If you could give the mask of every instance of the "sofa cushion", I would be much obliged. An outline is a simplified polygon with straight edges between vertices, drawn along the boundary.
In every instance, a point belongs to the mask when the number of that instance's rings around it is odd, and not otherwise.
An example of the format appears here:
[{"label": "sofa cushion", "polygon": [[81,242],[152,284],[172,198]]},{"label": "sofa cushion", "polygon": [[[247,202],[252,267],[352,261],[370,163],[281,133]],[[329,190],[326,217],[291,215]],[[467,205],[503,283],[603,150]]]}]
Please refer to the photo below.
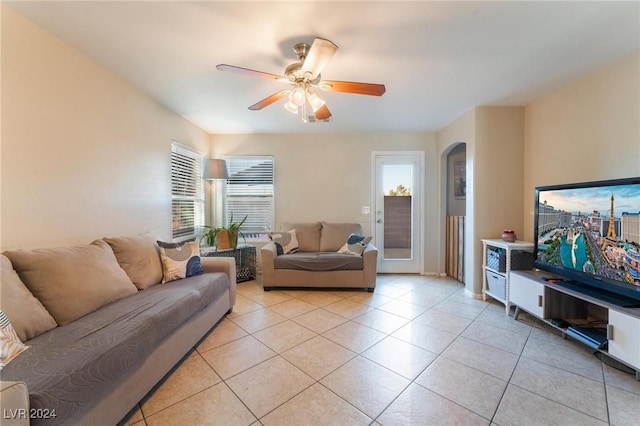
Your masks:
[{"label": "sofa cushion", "polygon": [[301,252],[297,253],[279,256],[274,259],[274,269],[288,269],[314,271],[356,270],[362,270],[364,266],[363,257],[337,253],[320,253]]},{"label": "sofa cushion", "polygon": [[361,225],[357,223],[332,223],[322,222],[320,246],[319,252],[337,252],[345,243],[351,234],[361,234]]},{"label": "sofa cushion", "polygon": [[355,234],[351,234],[345,243],[338,251],[338,253],[341,253],[362,256],[367,245],[371,241],[372,237],[367,237],[360,235]]},{"label": "sofa cushion", "polygon": [[296,230],[294,228],[293,230],[280,232],[273,232],[269,233],[269,237],[271,241],[273,241],[276,246],[278,255],[294,253],[299,251],[299,245],[296,234]]},{"label": "sofa cushion", "polygon": [[135,286],[139,289],[145,289],[161,282],[163,275],[163,271],[160,256],[159,249],[156,243],[157,237],[151,233],[146,233],[138,235],[125,237],[107,238],[103,238],[111,247],[121,267],[127,274]]},{"label": "sofa cushion", "polygon": [[21,341],[26,341],[57,326],[55,321],[39,300],[35,298],[20,279],[13,267],[10,260],[5,255],[0,255],[0,266],[1,270],[0,285],[0,310],[4,311],[11,321],[17,335]]},{"label": "sofa cushion", "polygon": [[169,243],[158,241],[163,269],[163,276],[162,283],[202,274],[204,273],[201,265],[199,247],[198,242]]},{"label": "sofa cushion", "polygon": [[316,222],[314,223],[286,223],[282,224],[282,230],[287,231],[295,229],[300,251],[305,252],[316,252],[320,251],[320,238],[321,222]]},{"label": "sofa cushion", "polygon": [[29,348],[29,346],[24,345],[17,335],[9,319],[4,312],[0,311],[0,370],[2,370],[6,365],[23,352]]},{"label": "sofa cushion", "polygon": [[145,363],[159,344],[193,317],[226,295],[230,285],[228,276],[223,273],[210,273],[154,286],[105,306],[67,325],[58,327],[30,341],[31,347],[2,371],[3,380],[21,380],[27,384],[30,394],[30,409],[35,410],[39,409],[56,410],[57,418],[49,420],[39,420],[37,424],[75,424],[74,416],[91,409],[112,392]]},{"label": "sofa cushion", "polygon": [[28,289],[44,306],[59,325],[64,325],[91,312],[104,305],[136,292],[136,288],[118,263],[112,250],[106,242],[99,240],[87,245],[46,249],[8,251],[4,253],[11,261],[14,268]]}]

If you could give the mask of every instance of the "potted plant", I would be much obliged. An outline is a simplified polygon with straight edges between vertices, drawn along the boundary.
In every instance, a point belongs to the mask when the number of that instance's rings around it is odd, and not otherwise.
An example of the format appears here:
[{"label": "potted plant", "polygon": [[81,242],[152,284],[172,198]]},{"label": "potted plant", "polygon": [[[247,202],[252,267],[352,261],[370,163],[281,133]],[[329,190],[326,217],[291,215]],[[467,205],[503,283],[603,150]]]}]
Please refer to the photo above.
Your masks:
[{"label": "potted plant", "polygon": [[240,235],[246,241],[244,234],[240,231],[240,227],[244,224],[248,216],[246,216],[239,222],[234,222],[232,212],[230,219],[229,225],[220,227],[204,226],[207,230],[205,234],[200,239],[200,244],[205,238],[208,246],[215,246],[216,250],[223,249],[237,248],[238,236]]}]

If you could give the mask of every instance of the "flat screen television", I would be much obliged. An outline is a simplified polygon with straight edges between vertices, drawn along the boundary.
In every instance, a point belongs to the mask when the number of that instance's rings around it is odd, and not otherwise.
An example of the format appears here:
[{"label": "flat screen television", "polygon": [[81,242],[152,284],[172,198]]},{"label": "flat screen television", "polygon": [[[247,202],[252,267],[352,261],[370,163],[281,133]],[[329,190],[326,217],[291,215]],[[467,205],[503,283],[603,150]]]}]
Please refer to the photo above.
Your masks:
[{"label": "flat screen television", "polygon": [[608,301],[621,306],[640,306],[640,177],[536,187],[534,209],[534,267],[550,272],[560,277],[556,282],[564,286]]}]

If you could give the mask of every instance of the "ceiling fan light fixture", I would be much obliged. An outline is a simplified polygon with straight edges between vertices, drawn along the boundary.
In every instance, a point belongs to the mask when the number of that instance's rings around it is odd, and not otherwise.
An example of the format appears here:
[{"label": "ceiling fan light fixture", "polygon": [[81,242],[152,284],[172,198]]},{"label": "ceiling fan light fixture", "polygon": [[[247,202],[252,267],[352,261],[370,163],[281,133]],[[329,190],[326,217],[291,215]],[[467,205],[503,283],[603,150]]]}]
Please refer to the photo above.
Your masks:
[{"label": "ceiling fan light fixture", "polygon": [[320,97],[317,93],[309,91],[307,97],[307,99],[314,113],[323,106],[326,102],[322,99]]},{"label": "ceiling fan light fixture", "polygon": [[296,87],[290,91],[289,96],[289,102],[290,102],[298,107],[303,105],[306,101],[306,96],[305,91],[303,87],[298,86]]},{"label": "ceiling fan light fixture", "polygon": [[289,100],[288,102],[284,104],[284,108],[290,112],[294,114],[297,114],[298,112],[298,106]]}]

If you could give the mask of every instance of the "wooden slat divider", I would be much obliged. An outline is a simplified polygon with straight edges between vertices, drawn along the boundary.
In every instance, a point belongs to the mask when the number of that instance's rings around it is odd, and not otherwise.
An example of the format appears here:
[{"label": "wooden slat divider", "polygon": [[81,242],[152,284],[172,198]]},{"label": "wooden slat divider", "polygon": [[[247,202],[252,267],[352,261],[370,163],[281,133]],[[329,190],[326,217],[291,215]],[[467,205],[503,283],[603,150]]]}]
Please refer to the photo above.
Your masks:
[{"label": "wooden slat divider", "polygon": [[446,274],[459,281],[464,282],[464,238],[465,216],[447,216],[446,223]]}]

